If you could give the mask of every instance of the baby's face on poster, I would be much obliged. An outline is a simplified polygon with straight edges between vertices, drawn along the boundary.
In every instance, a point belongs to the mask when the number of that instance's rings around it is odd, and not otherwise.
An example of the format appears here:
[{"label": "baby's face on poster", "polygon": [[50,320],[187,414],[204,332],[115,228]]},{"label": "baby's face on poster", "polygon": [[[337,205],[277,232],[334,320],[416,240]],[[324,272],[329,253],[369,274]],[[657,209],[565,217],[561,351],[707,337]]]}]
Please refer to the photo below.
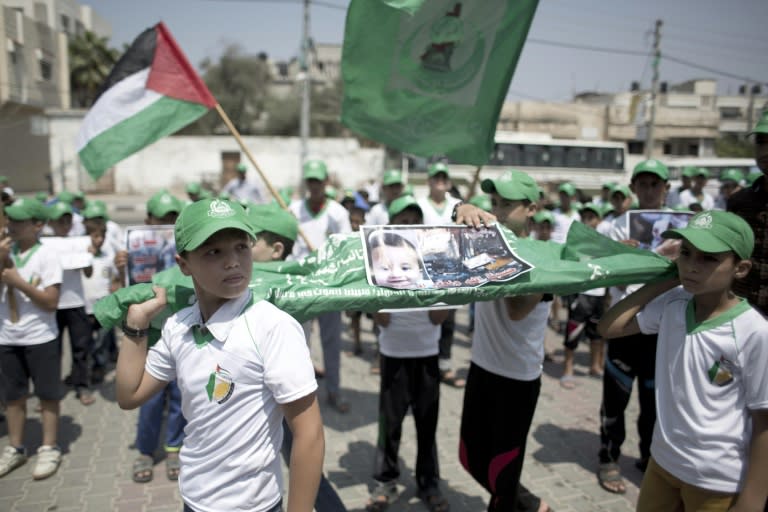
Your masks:
[{"label": "baby's face on poster", "polygon": [[372,268],[374,280],[377,285],[401,289],[414,287],[423,278],[418,255],[412,247],[394,247],[385,245],[375,248],[372,253]]}]

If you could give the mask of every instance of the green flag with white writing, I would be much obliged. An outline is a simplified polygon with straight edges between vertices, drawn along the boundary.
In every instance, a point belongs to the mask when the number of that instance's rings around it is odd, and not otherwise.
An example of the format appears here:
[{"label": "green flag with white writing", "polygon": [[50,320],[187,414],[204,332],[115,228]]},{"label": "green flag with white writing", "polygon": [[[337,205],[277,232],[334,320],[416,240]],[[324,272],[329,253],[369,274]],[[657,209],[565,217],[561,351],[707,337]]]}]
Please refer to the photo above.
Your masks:
[{"label": "green flag with white writing", "polygon": [[342,74],[344,89],[341,120],[348,127],[359,134],[405,152],[420,156],[445,155],[456,163],[485,164],[492,150],[498,117],[539,0],[352,0],[347,15],[342,57]]},{"label": "green flag with white writing", "polygon": [[[329,311],[359,310],[373,312],[383,309],[397,309],[430,306],[439,303],[458,305],[510,296],[543,293],[567,295],[602,287],[648,282],[673,276],[677,270],[669,260],[650,251],[634,248],[614,241],[579,223],[572,223],[565,244],[517,238],[510,230],[499,228],[510,248],[516,255],[535,267],[507,282],[489,283],[478,287],[438,288],[414,290],[398,290],[370,285],[367,280],[362,242],[358,234],[334,235],[317,251],[302,260],[254,264],[251,286],[255,299],[266,299],[301,322]],[[138,284],[120,290],[94,304],[94,314],[101,325],[108,328],[121,322],[130,304],[145,301],[153,296],[152,285]],[[167,315],[194,303],[194,292],[191,278],[182,274],[177,267],[153,275],[153,283],[167,290],[169,309],[152,323],[158,329]]]}]

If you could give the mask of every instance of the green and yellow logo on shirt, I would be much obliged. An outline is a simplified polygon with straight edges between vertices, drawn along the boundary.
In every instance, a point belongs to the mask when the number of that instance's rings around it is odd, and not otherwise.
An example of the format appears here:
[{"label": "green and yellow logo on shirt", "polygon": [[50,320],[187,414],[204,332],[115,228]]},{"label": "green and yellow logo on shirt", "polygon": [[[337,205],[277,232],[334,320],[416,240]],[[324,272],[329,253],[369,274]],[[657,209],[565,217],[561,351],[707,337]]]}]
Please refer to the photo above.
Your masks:
[{"label": "green and yellow logo on shirt", "polygon": [[233,392],[235,385],[229,372],[217,365],[215,372],[210,374],[206,389],[209,401],[215,401],[219,404],[222,404],[230,398]]},{"label": "green and yellow logo on shirt", "polygon": [[709,378],[712,383],[718,386],[724,386],[733,381],[733,372],[731,371],[732,363],[722,355],[719,361],[715,362],[708,371]]}]

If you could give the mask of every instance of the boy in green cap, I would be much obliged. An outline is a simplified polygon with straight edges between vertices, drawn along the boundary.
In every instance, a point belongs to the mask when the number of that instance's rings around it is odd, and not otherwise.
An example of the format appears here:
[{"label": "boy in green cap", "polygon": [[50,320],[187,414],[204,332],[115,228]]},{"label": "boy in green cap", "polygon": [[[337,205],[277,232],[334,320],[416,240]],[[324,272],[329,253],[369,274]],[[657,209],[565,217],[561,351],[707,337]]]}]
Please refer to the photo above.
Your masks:
[{"label": "boy in green cap", "polygon": [[5,403],[9,445],[0,452],[0,478],[26,462],[27,456],[24,442],[30,379],[41,404],[42,444],[38,450],[37,462],[32,474],[34,479],[46,478],[57,472],[61,459],[61,450],[57,445],[57,439],[61,396],[61,362],[56,315],[62,276],[58,255],[53,249],[40,243],[38,239],[47,216],[44,207],[34,199],[21,198],[5,208],[8,221],[8,234],[0,239],[0,277],[7,299],[0,302],[0,371],[7,382],[2,399]]},{"label": "boy in green cap", "polygon": [[680,201],[680,196],[682,192],[691,188],[693,178],[697,171],[697,167],[693,166],[684,166],[681,171],[681,185],[670,189],[666,199],[666,205],[671,208],[673,208],[681,204]]},{"label": "boy in green cap", "polygon": [[175,225],[178,268],[193,279],[197,303],[172,315],[164,324],[160,340],[147,351],[147,333],[151,320],[166,307],[165,290],[156,287],[154,299],[130,306],[123,325],[127,339],[122,346],[117,364],[116,397],[122,409],[136,408],[177,378],[182,393],[184,415],[189,418],[186,442],[181,451],[180,491],[187,510],[259,510],[272,512],[282,510],[282,471],[278,454],[282,439],[282,421],[284,416],[294,434],[287,510],[311,512],[315,501],[324,453],[323,427],[316,396],[317,385],[301,326],[292,318],[268,302],[254,298],[249,288],[253,267],[251,250],[255,234],[244,210],[236,203],[216,199],[199,201],[184,208]]},{"label": "boy in green cap", "polygon": [[389,223],[389,216],[387,212],[389,205],[395,199],[401,196],[403,193],[405,183],[400,170],[396,169],[390,169],[385,172],[382,178],[381,193],[383,200],[372,207],[366,216],[366,225],[385,225]]},{"label": "boy in green cap", "polygon": [[236,166],[237,175],[226,184],[221,191],[221,194],[232,200],[249,202],[257,204],[263,204],[269,202],[269,196],[263,189],[261,184],[247,178],[247,167],[241,163]]},{"label": "boy in green cap", "polygon": [[681,192],[679,198],[679,204],[690,207],[695,204],[700,205],[700,210],[710,210],[714,208],[714,198],[708,193],[703,190],[709,178],[709,171],[704,168],[697,168],[692,179],[692,184],[690,188]]},{"label": "boy in green cap", "polygon": [[678,276],[663,282],[648,284],[610,309],[599,324],[599,330],[605,337],[626,339],[636,333],[658,333],[656,364],[657,419],[651,449],[651,457],[643,481],[637,506],[638,512],[692,510],[722,511],[763,510],[768,490],[768,383],[765,363],[768,359],[768,320],[732,291],[733,282],[746,276],[752,264],[749,259],[754,247],[754,239],[750,226],[736,214],[720,211],[706,211],[693,216],[686,227],[664,231],[662,237],[682,240],[680,254],[676,261]]},{"label": "boy in green cap", "polygon": [[720,183],[719,194],[715,199],[715,204],[714,208],[720,210],[725,210],[727,206],[727,202],[729,197],[740,190],[745,180],[745,176],[743,172],[735,168],[724,169],[720,174],[719,179]]},{"label": "boy in green cap", "polygon": [[746,220],[752,228],[755,238],[755,250],[752,256],[752,269],[746,278],[735,283],[734,291],[741,296],[746,297],[764,316],[768,316],[768,252],[768,177],[768,120],[768,110],[762,114],[751,135],[754,137],[756,165],[762,172],[750,185],[728,198],[727,210],[736,213]]},{"label": "boy in green cap", "polygon": [[[463,404],[460,437],[460,463],[491,494],[488,510],[492,512],[511,510],[525,502],[527,510],[547,509],[539,500],[520,485],[527,438],[540,391],[545,334],[552,297],[549,293],[506,297],[477,304],[474,336],[472,340],[471,361]],[[537,210],[540,189],[531,177],[517,170],[509,170],[497,179],[486,179],[481,184],[482,190],[491,195],[493,213],[498,221],[519,237],[529,237],[531,219]],[[515,396],[515,406],[510,408],[509,399]]]}]

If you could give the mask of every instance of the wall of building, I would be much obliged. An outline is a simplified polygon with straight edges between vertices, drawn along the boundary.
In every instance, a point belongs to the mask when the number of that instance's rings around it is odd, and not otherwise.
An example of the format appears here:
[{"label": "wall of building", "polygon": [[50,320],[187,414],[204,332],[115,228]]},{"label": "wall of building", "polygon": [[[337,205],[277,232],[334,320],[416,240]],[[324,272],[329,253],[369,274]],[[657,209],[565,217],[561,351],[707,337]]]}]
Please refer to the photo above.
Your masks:
[{"label": "wall of building", "polygon": [[8,176],[12,188],[17,192],[31,192],[48,189],[49,185],[48,177],[50,166],[46,120],[41,110],[16,104],[7,104],[0,107],[0,139],[2,148],[0,152],[0,175]]},{"label": "wall of building", "polygon": [[[183,195],[185,184],[190,181],[205,181],[218,184],[223,170],[222,155],[231,152],[240,153],[240,161],[247,165],[249,179],[259,179],[255,170],[232,136],[176,136],[164,138],[117,164],[112,175],[106,178],[114,183],[113,190],[105,190],[101,183],[104,179],[94,182],[81,166],[76,152],[75,141],[84,113],[83,111],[49,111],[50,149],[54,189],[58,191],[64,188],[131,194],[166,188]],[[345,139],[309,139],[309,157],[325,160],[337,186],[357,188],[370,179],[380,178],[384,165],[384,149],[361,148],[355,138]],[[300,165],[300,139],[295,137],[243,137],[244,143],[274,187],[297,186],[301,182]]]}]

